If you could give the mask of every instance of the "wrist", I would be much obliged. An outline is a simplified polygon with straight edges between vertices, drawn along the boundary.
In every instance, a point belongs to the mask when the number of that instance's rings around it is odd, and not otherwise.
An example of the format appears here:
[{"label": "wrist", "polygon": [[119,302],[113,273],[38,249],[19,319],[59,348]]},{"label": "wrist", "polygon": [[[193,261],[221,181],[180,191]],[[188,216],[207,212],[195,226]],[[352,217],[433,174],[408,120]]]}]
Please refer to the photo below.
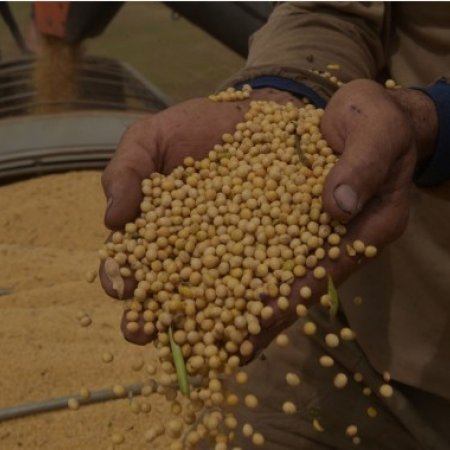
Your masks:
[{"label": "wrist", "polygon": [[420,90],[410,89],[397,89],[395,90],[388,90],[388,92],[406,115],[410,121],[414,134],[417,154],[416,175],[419,175],[424,169],[432,158],[437,142],[439,125],[438,122],[438,116],[434,102],[429,96]]},{"label": "wrist", "polygon": [[430,86],[426,87],[414,87],[413,89],[421,92],[429,98],[434,104],[438,125],[436,142],[433,154],[429,160],[427,165],[415,180],[416,184],[423,187],[430,187],[437,186],[446,181],[450,180],[450,85],[443,80],[441,80]]}]

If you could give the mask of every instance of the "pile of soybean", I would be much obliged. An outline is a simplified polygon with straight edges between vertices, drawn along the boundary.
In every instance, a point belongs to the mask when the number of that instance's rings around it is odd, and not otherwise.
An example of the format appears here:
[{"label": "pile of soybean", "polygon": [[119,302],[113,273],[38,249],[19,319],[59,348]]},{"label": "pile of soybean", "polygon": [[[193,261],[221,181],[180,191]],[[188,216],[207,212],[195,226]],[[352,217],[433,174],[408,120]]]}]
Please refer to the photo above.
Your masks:
[{"label": "pile of soybean", "polygon": [[[305,315],[306,307],[301,303],[312,296],[311,288],[303,285],[299,292],[292,291],[294,281],[311,273],[317,279],[328,277],[323,265],[326,259],[339,259],[341,238],[346,234],[346,227],[331,219],[323,209],[322,194],[325,178],[337,161],[337,157],[322,136],[319,124],[324,111],[309,104],[299,108],[292,103],[280,104],[270,101],[252,101],[244,119],[211,150],[205,159],[197,161],[189,157],[168,175],[153,173],[142,182],[143,199],[140,206],[140,215],[121,232],[115,232],[99,254],[118,291],[123,287],[123,278],[135,277],[134,297],[126,306],[127,332],[144,333],[154,339],[160,363],[154,389],[171,401],[174,416],[165,429],[150,429],[145,436],[149,443],[165,432],[174,439],[171,450],[196,448],[201,441],[207,441],[217,450],[233,449],[233,430],[239,425],[228,407],[237,404],[237,396],[227,390],[227,378],[234,375],[239,383],[245,382],[245,376],[238,368],[242,358],[248,358],[254,351],[252,341],[262,330],[262,323],[272,317],[274,310],[263,298],[276,298],[278,310],[286,310],[296,301],[298,315]],[[210,98],[214,101],[229,101],[249,98],[252,89],[247,86],[241,91],[230,90]],[[255,432],[252,437],[253,445],[264,445],[264,435]],[[376,249],[370,245],[357,250],[368,256],[375,255]],[[288,373],[287,383],[294,386],[299,383],[297,375]],[[257,400],[250,395],[245,398],[246,407],[252,408]],[[296,405],[287,403],[282,407],[288,415]],[[324,295],[322,301],[330,305],[330,295]],[[277,341],[282,347],[284,335],[279,335]]]}]

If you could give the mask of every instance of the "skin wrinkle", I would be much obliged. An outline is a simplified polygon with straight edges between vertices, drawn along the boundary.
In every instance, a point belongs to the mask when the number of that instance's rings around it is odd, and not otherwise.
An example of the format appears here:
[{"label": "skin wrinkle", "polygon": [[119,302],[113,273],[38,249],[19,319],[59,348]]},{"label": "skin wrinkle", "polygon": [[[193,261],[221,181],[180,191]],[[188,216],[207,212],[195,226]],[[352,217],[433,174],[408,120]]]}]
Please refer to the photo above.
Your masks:
[{"label": "skin wrinkle", "polygon": [[[127,192],[124,192],[122,185],[112,184],[112,180],[115,174],[110,172],[106,173],[102,176],[102,183],[108,199],[112,199],[110,206],[107,211],[105,217],[105,225],[112,230],[121,229],[126,222],[133,219],[138,212],[140,203],[142,196],[140,189],[140,173],[136,167],[132,165],[132,160],[129,159],[125,161],[121,171],[121,176],[128,172],[126,176],[127,182]],[[125,208],[123,197],[128,196],[130,191],[134,191],[133,197],[129,197],[133,200],[127,200],[130,202]],[[111,185],[114,188],[111,190]]]},{"label": "skin wrinkle", "polygon": [[[380,154],[371,154],[372,160],[366,160],[366,166],[368,171],[376,171],[373,178],[374,178],[376,182],[376,178],[386,176],[386,171],[379,167],[377,163]],[[351,103],[348,110],[351,116],[355,117],[349,119],[347,123],[352,123],[353,120],[362,120],[365,122],[371,118],[366,114],[362,114],[363,109],[359,107],[359,102]],[[335,143],[334,147],[338,150],[343,147],[343,143],[348,140],[348,134],[347,130],[341,130],[340,135],[337,135],[340,141],[339,145]],[[379,144],[380,149],[386,153],[392,147],[392,143],[389,141],[381,142]],[[397,130],[404,129],[405,121],[400,119],[399,123],[392,126]],[[361,123],[361,126],[373,130],[374,123],[372,122],[369,128],[367,124]],[[392,118],[392,121],[398,121],[399,117],[395,114],[391,114]],[[378,135],[378,140],[382,139],[387,140],[381,133],[373,133]],[[399,156],[394,159],[397,160],[402,157]],[[352,179],[351,175],[347,178]],[[354,111],[358,112],[356,116]],[[364,155],[367,159],[367,154]],[[327,136],[329,140],[331,139]],[[357,164],[359,167],[359,162]]]},{"label": "skin wrinkle", "polygon": [[[357,105],[352,104],[348,107],[350,107],[350,109],[358,114],[363,114],[362,111]],[[366,116],[364,115],[364,117],[368,117]]]},{"label": "skin wrinkle", "polygon": [[[438,125],[436,109],[432,100],[426,94],[419,91],[408,89],[409,90],[400,89],[393,91],[388,91],[389,95],[394,99],[398,106],[409,118],[412,123],[411,127],[416,137],[417,147],[417,155],[416,173],[420,172],[420,169],[425,166],[427,162],[430,158],[436,145],[438,133]],[[410,97],[414,97],[414,109],[411,103]]]}]

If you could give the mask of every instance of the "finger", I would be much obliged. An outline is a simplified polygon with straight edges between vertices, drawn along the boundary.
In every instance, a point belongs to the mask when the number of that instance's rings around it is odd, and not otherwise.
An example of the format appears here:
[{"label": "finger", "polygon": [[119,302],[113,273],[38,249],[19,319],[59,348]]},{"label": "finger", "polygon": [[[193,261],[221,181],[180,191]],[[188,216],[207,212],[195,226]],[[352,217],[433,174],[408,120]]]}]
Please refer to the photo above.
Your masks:
[{"label": "finger", "polygon": [[[129,299],[133,297],[134,290],[137,286],[137,281],[131,276],[124,277],[120,272],[121,267],[117,261],[113,264],[112,273],[110,273],[106,270],[106,258],[105,260],[101,260],[99,268],[99,277],[101,285],[107,295],[117,299]],[[111,232],[107,238],[105,244],[112,242],[113,231]],[[132,274],[133,272],[128,264],[126,264],[122,267],[129,269]],[[120,289],[117,288],[117,282],[120,278]],[[111,272],[111,265],[110,268],[110,272]]]},{"label": "finger", "polygon": [[398,238],[402,233],[407,224],[409,212],[408,199],[408,187],[404,186],[394,191],[371,199],[366,205],[363,211],[349,224],[347,233],[344,239],[346,244],[359,240],[363,242],[367,245],[371,245],[381,249]]},{"label": "finger", "polygon": [[347,222],[359,213],[370,199],[386,189],[388,174],[394,162],[388,157],[380,157],[378,149],[370,143],[363,143],[359,137],[346,143],[345,151],[336,164],[329,173],[324,184],[323,194],[324,208],[332,218],[342,222]]},{"label": "finger", "polygon": [[[377,193],[384,189],[388,176],[411,143],[410,130],[403,117],[382,88],[372,84],[359,83],[356,85],[338,92],[328,105],[322,120],[321,128],[326,140],[335,151],[340,154],[339,160],[328,175],[325,182],[323,194],[325,210],[336,220],[347,221],[358,214],[367,202]],[[405,164],[405,171],[409,170],[409,164]]]},{"label": "finger", "polygon": [[372,137],[361,127],[351,135],[347,137],[345,144],[345,150],[334,167],[330,171],[325,181],[323,192],[324,209],[330,214],[333,219],[346,222],[357,215],[363,208],[367,201],[383,188],[383,184],[387,177],[389,170],[394,162],[389,155],[380,155],[378,145],[384,145],[376,137]]},{"label": "finger", "polygon": [[155,171],[155,163],[152,156],[157,153],[152,151],[157,141],[153,138],[150,130],[148,121],[141,121],[130,127],[124,135],[112,159],[102,174],[102,183],[107,202],[107,207],[105,215],[105,225],[112,230],[122,230],[126,223],[134,220],[138,214],[140,203],[142,199],[141,182],[151,173]]},{"label": "finger", "polygon": [[111,279],[107,276],[105,268],[105,262],[102,261],[99,268],[99,279],[102,287],[106,294],[111,297],[122,300],[131,299],[137,284],[136,280],[132,276],[123,278],[124,287],[123,288],[123,292],[119,294],[118,290],[113,287],[113,283]]},{"label": "finger", "polygon": [[144,328],[145,322],[142,314],[139,314],[138,322],[139,326],[137,329],[129,327],[128,325],[131,321],[127,317],[127,312],[125,311],[122,317],[120,326],[122,333],[124,337],[127,341],[136,345],[145,345],[153,341],[156,336],[156,332],[151,335],[149,335],[144,332]]}]

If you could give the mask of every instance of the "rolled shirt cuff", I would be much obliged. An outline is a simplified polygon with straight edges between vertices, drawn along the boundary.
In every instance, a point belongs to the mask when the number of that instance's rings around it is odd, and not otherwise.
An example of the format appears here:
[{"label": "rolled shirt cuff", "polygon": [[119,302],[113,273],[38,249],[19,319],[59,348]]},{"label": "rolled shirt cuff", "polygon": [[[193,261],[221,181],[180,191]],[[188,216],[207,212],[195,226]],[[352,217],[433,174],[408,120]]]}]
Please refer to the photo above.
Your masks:
[{"label": "rolled shirt cuff", "polygon": [[280,90],[289,92],[294,95],[301,98],[305,97],[309,99],[313,105],[319,108],[324,108],[326,105],[326,100],[320,96],[313,90],[307,86],[291,79],[280,76],[274,76],[271,75],[267,76],[263,76],[240,82],[235,85],[235,88],[240,89],[245,85],[249,85],[253,88],[258,88],[271,87]]}]

